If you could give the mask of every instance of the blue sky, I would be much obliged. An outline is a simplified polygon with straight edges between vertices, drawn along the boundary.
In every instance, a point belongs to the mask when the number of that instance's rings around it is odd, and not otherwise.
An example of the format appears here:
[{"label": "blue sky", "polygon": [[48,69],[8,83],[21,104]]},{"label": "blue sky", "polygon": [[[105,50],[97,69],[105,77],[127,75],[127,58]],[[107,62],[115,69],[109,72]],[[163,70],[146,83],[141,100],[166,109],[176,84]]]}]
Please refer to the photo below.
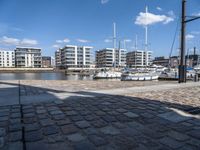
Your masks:
[{"label": "blue sky", "polygon": [[[107,47],[112,47],[113,22],[116,22],[117,30],[117,36],[118,40],[126,40],[126,43],[128,51],[134,50],[135,36],[138,36],[138,49],[144,49],[144,23],[148,24],[149,33],[148,31],[149,46],[148,48],[154,52],[154,56],[169,55],[178,20],[180,23],[181,0],[0,0],[0,49],[12,49],[16,46],[30,46],[43,48],[43,55],[49,55],[54,56],[54,53],[57,48],[69,44],[94,46],[94,51]],[[187,48],[191,48],[195,46],[200,50],[200,20],[197,20],[187,25]],[[200,0],[189,0],[187,3],[187,16],[200,15]],[[179,42],[178,38],[179,30],[174,47],[173,54],[178,55]],[[148,7],[148,15],[146,22],[144,22],[144,14],[146,4]]]}]

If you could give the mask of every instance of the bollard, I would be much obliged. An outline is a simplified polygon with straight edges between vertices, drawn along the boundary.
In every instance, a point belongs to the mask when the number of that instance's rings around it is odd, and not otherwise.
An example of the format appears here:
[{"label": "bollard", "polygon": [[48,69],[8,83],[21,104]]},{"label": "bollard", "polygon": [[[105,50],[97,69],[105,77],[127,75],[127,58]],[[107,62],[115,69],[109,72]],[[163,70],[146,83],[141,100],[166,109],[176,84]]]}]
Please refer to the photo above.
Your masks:
[{"label": "bollard", "polygon": [[195,82],[199,81],[198,76],[198,74],[195,74],[194,78],[194,82]]}]

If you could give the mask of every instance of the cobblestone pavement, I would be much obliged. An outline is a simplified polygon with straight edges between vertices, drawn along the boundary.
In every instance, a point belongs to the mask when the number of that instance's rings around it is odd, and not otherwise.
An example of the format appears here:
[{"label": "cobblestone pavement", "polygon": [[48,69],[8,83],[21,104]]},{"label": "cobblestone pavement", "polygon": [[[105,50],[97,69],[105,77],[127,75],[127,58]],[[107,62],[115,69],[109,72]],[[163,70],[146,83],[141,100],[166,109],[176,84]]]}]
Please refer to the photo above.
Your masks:
[{"label": "cobblestone pavement", "polygon": [[[66,80],[68,81],[62,80],[22,80],[21,79],[20,84],[24,86],[21,86],[22,89],[24,89],[24,93],[21,93],[25,95],[25,94],[29,95],[34,94],[34,95],[38,93],[41,94],[41,93],[45,93],[49,90],[55,91],[56,90],[61,92],[65,92],[65,91],[69,92],[84,91],[98,90],[113,89],[120,88],[135,87],[139,87],[151,85],[157,85],[164,84],[175,83],[176,85],[176,82],[168,82],[164,81],[160,82],[156,81],[137,82],[139,81],[134,82],[120,81],[110,81],[105,80],[89,81],[74,81]],[[31,84],[32,88],[30,86]]]},{"label": "cobblestone pavement", "polygon": [[173,104],[174,103],[182,105],[189,105],[195,107],[200,107],[200,87],[198,86],[194,87],[186,88],[177,89],[174,89],[161,91],[153,90],[149,92],[139,92],[132,94],[127,94],[127,96],[133,96],[142,98],[146,98],[155,100],[163,102],[169,102]]},{"label": "cobblestone pavement", "polygon": [[[144,93],[142,92],[124,95],[116,95],[100,94],[96,96],[87,96],[94,94],[89,91],[81,92],[88,97],[83,97],[77,96],[72,99],[68,98],[63,101],[43,102],[32,104],[23,104],[4,106],[0,106],[0,149],[5,150],[41,150],[63,150],[88,150],[92,149],[103,150],[108,150],[112,149],[123,150],[131,149],[138,150],[185,150],[200,150],[200,117],[198,113],[194,114],[186,111],[195,108],[199,108],[199,99],[200,85],[192,88],[181,88],[175,90],[153,91]],[[20,87],[22,92],[26,95],[26,89]],[[35,91],[40,91],[36,86]],[[34,87],[27,91],[33,91]]]}]

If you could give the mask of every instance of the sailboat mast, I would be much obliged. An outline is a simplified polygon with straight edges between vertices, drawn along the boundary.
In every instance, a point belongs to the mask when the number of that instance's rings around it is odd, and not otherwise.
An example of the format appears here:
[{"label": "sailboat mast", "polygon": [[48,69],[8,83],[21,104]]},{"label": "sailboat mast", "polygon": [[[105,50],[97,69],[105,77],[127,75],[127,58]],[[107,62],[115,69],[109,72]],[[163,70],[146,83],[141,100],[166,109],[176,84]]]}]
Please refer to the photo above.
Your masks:
[{"label": "sailboat mast", "polygon": [[114,68],[116,64],[115,59],[117,58],[115,58],[116,44],[117,44],[116,41],[116,24],[114,21],[113,26],[113,62]]},{"label": "sailboat mast", "polygon": [[126,51],[126,40],[124,40],[124,48]]},{"label": "sailboat mast", "polygon": [[145,32],[145,51],[149,50],[148,49],[148,30],[147,19],[148,9],[148,8],[147,5],[145,11],[146,9],[146,19]]},{"label": "sailboat mast", "polygon": [[119,39],[119,48],[118,61],[118,69],[121,65],[121,41]]},{"label": "sailboat mast", "polygon": [[145,13],[146,19],[145,32],[145,46],[146,60],[146,64],[144,65],[148,66],[148,53],[147,55],[148,47],[148,27],[147,18],[148,12],[148,8],[147,5],[145,9],[146,11],[146,15]]},{"label": "sailboat mast", "polygon": [[139,49],[138,48],[138,45],[137,47],[138,43],[138,38],[136,33],[135,38],[135,50]]}]

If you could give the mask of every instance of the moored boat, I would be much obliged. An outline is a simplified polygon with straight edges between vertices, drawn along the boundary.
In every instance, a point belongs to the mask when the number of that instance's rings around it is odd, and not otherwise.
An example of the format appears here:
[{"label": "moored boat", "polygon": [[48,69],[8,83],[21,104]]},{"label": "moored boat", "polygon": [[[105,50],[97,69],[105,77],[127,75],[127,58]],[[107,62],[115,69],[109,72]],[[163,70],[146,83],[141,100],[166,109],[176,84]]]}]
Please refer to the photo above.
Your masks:
[{"label": "moored boat", "polygon": [[127,72],[123,74],[122,75],[121,80],[124,81],[146,81],[157,80],[159,76],[156,72],[146,72],[142,71],[144,72]]},{"label": "moored boat", "polygon": [[112,79],[119,78],[120,80],[122,73],[121,72],[113,71],[102,71],[95,73],[93,77],[93,79]]}]

